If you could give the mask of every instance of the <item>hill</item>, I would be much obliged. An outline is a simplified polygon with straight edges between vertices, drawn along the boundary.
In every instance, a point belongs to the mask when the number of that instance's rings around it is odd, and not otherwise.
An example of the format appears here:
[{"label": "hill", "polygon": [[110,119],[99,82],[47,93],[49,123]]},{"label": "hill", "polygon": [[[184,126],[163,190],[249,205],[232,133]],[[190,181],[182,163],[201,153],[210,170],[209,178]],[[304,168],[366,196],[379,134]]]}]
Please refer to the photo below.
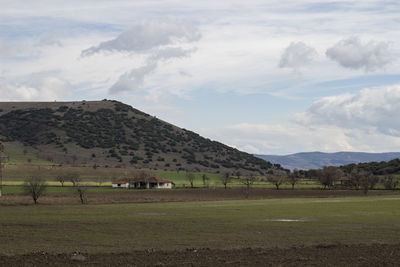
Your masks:
[{"label": "hill", "polygon": [[354,164],[349,164],[341,166],[340,167],[342,170],[348,173],[354,168],[370,172],[376,175],[384,175],[399,174],[400,172],[400,158],[394,159],[389,161],[371,162],[370,162]]},{"label": "hill", "polygon": [[386,153],[374,153],[352,152],[323,153],[323,152],[302,152],[304,153],[299,153],[281,156],[273,155],[255,155],[258,157],[275,164],[281,164],[284,168],[293,169],[301,169],[305,170],[310,169],[318,169],[324,166],[338,166],[350,164],[355,163],[388,161],[396,158],[400,158],[400,153],[396,152]]},{"label": "hill", "polygon": [[0,138],[8,149],[20,150],[27,154],[31,153],[42,159],[61,164],[96,166],[131,167],[157,169],[211,172],[234,171],[264,173],[281,166],[272,164],[252,155],[227,146],[221,143],[204,138],[193,132],[180,128],[151,116],[120,102],[105,100],[101,101],[63,102],[0,102]]}]

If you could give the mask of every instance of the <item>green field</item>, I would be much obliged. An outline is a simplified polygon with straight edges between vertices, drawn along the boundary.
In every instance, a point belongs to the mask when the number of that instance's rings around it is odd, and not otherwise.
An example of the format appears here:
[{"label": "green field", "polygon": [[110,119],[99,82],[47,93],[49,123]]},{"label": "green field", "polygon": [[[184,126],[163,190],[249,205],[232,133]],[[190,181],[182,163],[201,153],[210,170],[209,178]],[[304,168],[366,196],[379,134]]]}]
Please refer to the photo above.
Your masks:
[{"label": "green field", "polygon": [[[60,185],[60,183],[56,181],[56,177],[62,174],[69,173],[77,173],[83,181],[83,184],[93,186],[99,185],[99,181],[103,185],[111,186],[111,181],[117,179],[129,176],[130,171],[135,169],[129,168],[105,168],[103,167],[95,169],[91,167],[82,167],[50,165],[39,165],[23,164],[25,165],[6,164],[3,173],[3,184],[8,185],[21,185],[29,175],[36,175],[40,176],[47,181],[49,185],[56,186]],[[174,171],[156,170],[153,175],[173,181],[177,187],[189,187],[190,184],[186,177],[187,173],[182,171]],[[213,187],[219,187],[223,186],[220,179],[220,174],[212,173],[204,173],[196,172],[195,174],[194,187],[204,187],[202,176],[206,174],[209,179],[208,186]],[[294,187],[299,188],[312,188],[321,187],[317,181],[308,179],[303,179]],[[238,178],[234,176],[228,186],[233,187],[243,185]],[[272,188],[275,186],[268,182],[256,181],[253,186],[269,187]],[[280,188],[291,188],[291,185],[287,184],[283,184]],[[73,184],[67,181],[64,185],[70,186]]]},{"label": "green field", "polygon": [[134,204],[85,205],[54,205],[0,206],[0,254],[18,254],[41,251],[56,253],[79,251],[91,253],[120,252],[145,249],[150,248],[168,250],[205,247],[222,249],[252,247],[285,247],[326,243],[358,244],[385,243],[397,243],[400,237],[400,196],[367,197],[274,199],[268,200],[221,201],[164,203]]}]

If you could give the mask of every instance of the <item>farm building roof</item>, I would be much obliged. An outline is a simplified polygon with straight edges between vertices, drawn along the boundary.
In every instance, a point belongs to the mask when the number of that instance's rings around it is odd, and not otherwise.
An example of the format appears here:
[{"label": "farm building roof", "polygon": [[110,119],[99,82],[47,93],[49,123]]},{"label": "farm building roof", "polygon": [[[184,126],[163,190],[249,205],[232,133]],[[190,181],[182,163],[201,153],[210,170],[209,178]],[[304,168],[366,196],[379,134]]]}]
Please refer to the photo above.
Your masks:
[{"label": "farm building roof", "polygon": [[117,180],[112,183],[114,184],[124,184],[129,183],[130,180],[127,178],[124,178]]}]

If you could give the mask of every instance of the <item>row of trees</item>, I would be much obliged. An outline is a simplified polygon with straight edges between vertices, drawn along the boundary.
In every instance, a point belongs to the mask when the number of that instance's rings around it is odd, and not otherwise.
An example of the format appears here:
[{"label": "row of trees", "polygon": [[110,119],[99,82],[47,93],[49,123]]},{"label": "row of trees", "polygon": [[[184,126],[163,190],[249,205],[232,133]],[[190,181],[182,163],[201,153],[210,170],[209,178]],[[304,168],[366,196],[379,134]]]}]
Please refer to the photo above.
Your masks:
[{"label": "row of trees", "polygon": [[[285,171],[281,170],[276,170],[264,178],[260,178],[251,173],[243,175],[239,172],[232,173],[228,172],[225,172],[219,175],[218,179],[225,189],[227,189],[229,184],[235,181],[239,182],[243,184],[248,188],[256,181],[263,182],[269,182],[275,185],[278,190],[283,183],[289,183],[292,185],[292,189],[294,189],[294,186],[302,176],[300,174],[297,170],[289,174]],[[189,183],[191,188],[194,188],[195,175],[190,172],[186,173],[186,178]],[[210,179],[206,174],[202,175],[203,186],[208,188]]]},{"label": "row of trees", "polygon": [[[370,172],[358,168],[354,168],[346,172],[337,167],[331,166],[309,172],[309,178],[317,180],[323,187],[323,189],[330,189],[339,187],[359,190],[363,190],[365,194],[370,190],[374,189],[379,184],[383,185],[385,189],[391,190],[396,189],[400,182],[394,176],[390,175],[379,177]],[[290,184],[293,190],[300,180],[305,178],[305,173],[299,170],[295,170],[291,172],[287,172],[282,170],[275,170],[266,177],[259,178],[252,174],[243,175],[239,172],[233,173],[226,172],[219,175],[219,180],[226,190],[229,184],[236,180],[245,186],[245,193],[247,197],[254,182],[268,182],[274,185],[278,191],[283,184]],[[77,193],[82,204],[87,203],[86,192],[87,188],[82,185],[82,180],[78,173],[70,172],[57,176],[56,180],[63,186],[66,181],[71,182]],[[26,181],[25,192],[31,196],[36,205],[38,199],[43,193],[47,186],[44,180],[36,176],[31,176]],[[147,170],[133,170],[125,176],[135,179],[145,180],[155,176],[154,172]],[[196,177],[194,173],[188,172],[186,178],[189,183],[191,188],[193,188]],[[202,177],[203,187],[209,187],[210,177],[203,173]],[[104,178],[99,179],[99,185],[107,180]]]},{"label": "row of trees", "polygon": [[[370,190],[374,189],[378,184],[383,185],[385,189],[390,190],[396,189],[400,182],[392,175],[387,175],[380,177],[364,169],[354,168],[347,172],[338,167],[330,166],[317,170],[313,170],[307,173],[296,169],[290,172],[281,170],[276,170],[264,177],[257,177],[251,174],[242,176],[240,172],[232,173],[226,172],[219,175],[219,180],[226,190],[230,182],[237,181],[243,184],[248,188],[256,181],[263,182],[268,182],[274,185],[277,190],[279,190],[283,184],[289,184],[293,190],[301,179],[307,178],[317,180],[323,187],[323,189],[328,189],[337,188],[362,190],[366,193]],[[187,172],[186,177],[193,189],[194,186],[195,175]],[[209,183],[209,177],[205,173],[202,177],[204,187],[208,187]]]},{"label": "row of trees", "polygon": [[374,189],[378,184],[383,185],[385,189],[391,190],[396,189],[399,183],[397,179],[392,175],[386,175],[382,177],[375,175],[371,171],[367,171],[364,169],[355,167],[351,169],[344,171],[341,168],[332,166],[328,166],[318,170],[314,170],[310,173],[311,178],[318,179],[324,187],[324,189],[328,188],[329,189],[336,187],[350,188],[358,190],[363,190],[366,194],[370,190]]},{"label": "row of trees", "polygon": [[[24,190],[27,195],[31,196],[32,199],[35,205],[38,203],[38,199],[44,194],[48,186],[48,185],[44,179],[39,176],[29,176],[25,181]],[[87,202],[87,187],[83,186],[79,177],[80,176],[76,176],[75,175],[73,179],[71,175],[71,180],[69,181],[73,180],[73,186],[75,189],[75,191],[79,197],[81,204],[86,204]]]}]

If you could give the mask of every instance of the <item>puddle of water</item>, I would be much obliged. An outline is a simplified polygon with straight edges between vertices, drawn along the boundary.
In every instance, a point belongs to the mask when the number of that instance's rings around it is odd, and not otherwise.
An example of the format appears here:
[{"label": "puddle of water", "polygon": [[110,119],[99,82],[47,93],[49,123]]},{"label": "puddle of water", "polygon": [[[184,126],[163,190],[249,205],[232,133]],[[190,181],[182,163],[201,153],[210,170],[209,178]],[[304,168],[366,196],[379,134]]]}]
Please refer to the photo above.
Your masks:
[{"label": "puddle of water", "polygon": [[265,219],[262,221],[273,222],[305,222],[310,220],[299,218],[301,219],[295,219],[279,218],[275,218],[273,219]]},{"label": "puddle of water", "polygon": [[138,215],[151,216],[163,216],[168,215],[167,213],[157,212],[139,212],[134,214]]}]

